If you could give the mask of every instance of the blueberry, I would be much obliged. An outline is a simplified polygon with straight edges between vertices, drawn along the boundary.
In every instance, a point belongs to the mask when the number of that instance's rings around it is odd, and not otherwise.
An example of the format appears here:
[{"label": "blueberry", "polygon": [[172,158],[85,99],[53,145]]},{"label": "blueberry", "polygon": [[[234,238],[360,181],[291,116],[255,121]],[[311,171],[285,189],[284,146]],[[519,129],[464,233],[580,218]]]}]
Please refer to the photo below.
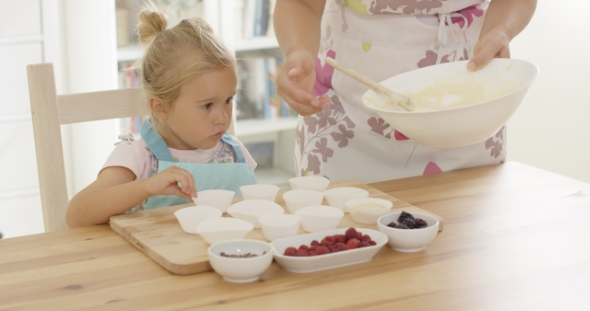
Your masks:
[{"label": "blueberry", "polygon": [[402,224],[405,219],[414,219],[413,215],[407,212],[403,211],[402,212],[398,218],[398,222]]}]

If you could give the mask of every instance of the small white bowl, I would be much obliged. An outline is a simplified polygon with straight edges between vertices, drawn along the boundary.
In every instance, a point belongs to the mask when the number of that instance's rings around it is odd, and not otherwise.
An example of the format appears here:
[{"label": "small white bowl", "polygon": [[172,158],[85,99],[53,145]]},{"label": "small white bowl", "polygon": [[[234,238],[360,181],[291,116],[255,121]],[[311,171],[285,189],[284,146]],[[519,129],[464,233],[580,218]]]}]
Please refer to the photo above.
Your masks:
[{"label": "small white bowl", "polygon": [[230,190],[216,189],[211,189],[209,190],[198,191],[198,197],[193,199],[194,203],[198,206],[211,206],[217,208],[223,212],[226,212],[227,208],[230,206],[236,192]]},{"label": "small white bowl", "polygon": [[174,213],[182,228],[186,233],[196,234],[196,226],[201,222],[206,219],[218,217],[222,217],[222,212],[218,209],[214,207],[208,206],[190,206],[192,207],[183,208],[176,211]]},{"label": "small white bowl", "polygon": [[312,190],[304,189],[287,190],[283,195],[284,200],[288,210],[293,215],[298,209],[310,206],[321,205],[324,196],[323,192]]},{"label": "small white bowl", "polygon": [[[256,281],[268,268],[273,260],[273,253],[271,245],[265,242],[256,240],[229,240],[211,245],[208,249],[208,258],[211,265],[215,272],[222,276],[225,281],[236,283],[244,283]],[[220,255],[222,253],[230,255],[241,255],[250,253],[258,256],[251,257],[228,257]]]},{"label": "small white bowl", "polygon": [[392,249],[402,252],[416,252],[424,249],[426,245],[432,242],[438,233],[439,223],[438,219],[429,215],[417,213],[410,213],[416,218],[421,218],[427,222],[427,227],[418,229],[402,229],[389,227],[388,224],[392,222],[398,223],[398,218],[402,212],[397,212],[381,216],[377,222],[379,231],[380,231],[388,236],[388,243]]},{"label": "small white bowl", "polygon": [[204,220],[197,225],[196,231],[207,243],[212,244],[222,241],[236,239],[244,239],[248,233],[253,230],[254,226],[249,222],[239,219],[227,217],[220,217],[218,218],[211,218]]},{"label": "small white bowl", "polygon": [[[392,202],[388,200],[376,198],[361,198],[357,199],[348,200],[345,205],[349,211],[351,217],[355,222],[363,224],[374,224],[377,222],[378,218],[390,212],[393,206]],[[373,208],[367,208],[367,204],[368,205]]]},{"label": "small white bowl", "polygon": [[359,198],[366,198],[370,195],[368,191],[360,188],[354,187],[337,187],[335,188],[329,189],[324,192],[324,195],[329,205],[339,208],[345,212],[349,212],[348,208],[345,206],[346,201]]},{"label": "small white bowl", "polygon": [[256,184],[250,185],[241,186],[240,189],[244,200],[257,199],[262,199],[272,201],[276,201],[276,197],[279,191],[279,187],[275,185],[269,184]]},{"label": "small white bowl", "polygon": [[335,229],[342,219],[344,215],[343,211],[335,207],[322,205],[315,206],[311,206],[300,209],[296,211],[296,215],[302,216],[301,225],[306,232],[316,232]]},{"label": "small white bowl", "polygon": [[302,176],[300,177],[295,177],[288,180],[290,185],[292,189],[307,189],[321,192],[325,192],[330,182],[327,178],[319,176]]},{"label": "small white bowl", "polygon": [[283,207],[276,203],[271,201],[260,199],[252,199],[250,200],[244,200],[233,204],[226,210],[230,215],[236,218],[242,219],[249,222],[253,224],[254,228],[259,228],[262,226],[258,220],[260,216],[268,214],[283,214],[284,212]]},{"label": "small white bowl", "polygon": [[297,235],[302,217],[298,215],[288,214],[267,214],[260,217],[259,219],[262,229],[264,235],[267,240],[272,241],[280,238],[292,236]]}]

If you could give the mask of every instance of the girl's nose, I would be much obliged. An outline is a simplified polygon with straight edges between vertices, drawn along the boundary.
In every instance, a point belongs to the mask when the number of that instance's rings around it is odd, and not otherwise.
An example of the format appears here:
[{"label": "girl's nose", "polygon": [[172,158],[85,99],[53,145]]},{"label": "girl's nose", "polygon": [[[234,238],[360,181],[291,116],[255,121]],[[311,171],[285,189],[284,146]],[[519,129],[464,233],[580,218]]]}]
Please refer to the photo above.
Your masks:
[{"label": "girl's nose", "polygon": [[214,120],[215,124],[222,124],[226,123],[229,119],[229,115],[228,110],[227,110],[225,105],[221,105],[218,110],[215,116],[215,118]]}]

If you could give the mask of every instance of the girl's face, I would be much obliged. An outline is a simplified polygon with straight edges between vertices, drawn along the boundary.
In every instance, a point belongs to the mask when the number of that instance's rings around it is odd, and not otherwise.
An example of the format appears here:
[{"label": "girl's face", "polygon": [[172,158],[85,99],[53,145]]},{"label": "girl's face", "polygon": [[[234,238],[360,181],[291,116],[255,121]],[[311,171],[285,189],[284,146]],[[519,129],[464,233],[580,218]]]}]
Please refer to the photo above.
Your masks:
[{"label": "girl's face", "polygon": [[182,86],[178,98],[161,119],[163,127],[160,133],[169,147],[182,150],[209,149],[214,148],[222,136],[229,128],[232,118],[232,108],[237,86],[237,78],[234,68],[227,67],[200,75]]}]

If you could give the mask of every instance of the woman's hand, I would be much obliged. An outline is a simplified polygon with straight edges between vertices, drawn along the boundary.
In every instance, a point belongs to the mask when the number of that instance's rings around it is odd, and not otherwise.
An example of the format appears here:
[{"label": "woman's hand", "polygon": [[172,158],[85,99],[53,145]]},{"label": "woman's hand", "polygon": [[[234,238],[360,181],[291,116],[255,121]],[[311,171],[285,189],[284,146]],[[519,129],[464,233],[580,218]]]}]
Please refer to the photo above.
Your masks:
[{"label": "woman's hand", "polygon": [[324,109],[329,107],[330,101],[328,95],[323,95],[318,98],[312,95],[312,93],[316,78],[315,71],[315,65],[317,57],[306,51],[295,51],[288,55],[281,69],[277,78],[277,92],[297,113],[303,116],[311,115],[319,112]]},{"label": "woman's hand", "polygon": [[481,30],[479,39],[474,48],[474,56],[467,66],[468,70],[474,71],[484,67],[494,58],[510,58],[509,42],[524,29],[531,19],[536,7],[537,0],[492,0],[489,5],[487,13]]},{"label": "woman's hand", "polygon": [[473,71],[483,68],[494,58],[510,58],[509,42],[510,40],[509,36],[504,31],[497,29],[493,29],[481,37],[477,42],[474,48],[474,56],[468,64],[467,66],[468,70]]},{"label": "woman's hand", "polygon": [[[175,166],[171,166],[159,173],[151,177],[144,180],[144,186],[149,196],[162,195],[175,195],[191,201],[193,197],[197,197],[197,193],[193,176],[191,173],[184,169]],[[181,187],[178,186],[180,182]]]}]

